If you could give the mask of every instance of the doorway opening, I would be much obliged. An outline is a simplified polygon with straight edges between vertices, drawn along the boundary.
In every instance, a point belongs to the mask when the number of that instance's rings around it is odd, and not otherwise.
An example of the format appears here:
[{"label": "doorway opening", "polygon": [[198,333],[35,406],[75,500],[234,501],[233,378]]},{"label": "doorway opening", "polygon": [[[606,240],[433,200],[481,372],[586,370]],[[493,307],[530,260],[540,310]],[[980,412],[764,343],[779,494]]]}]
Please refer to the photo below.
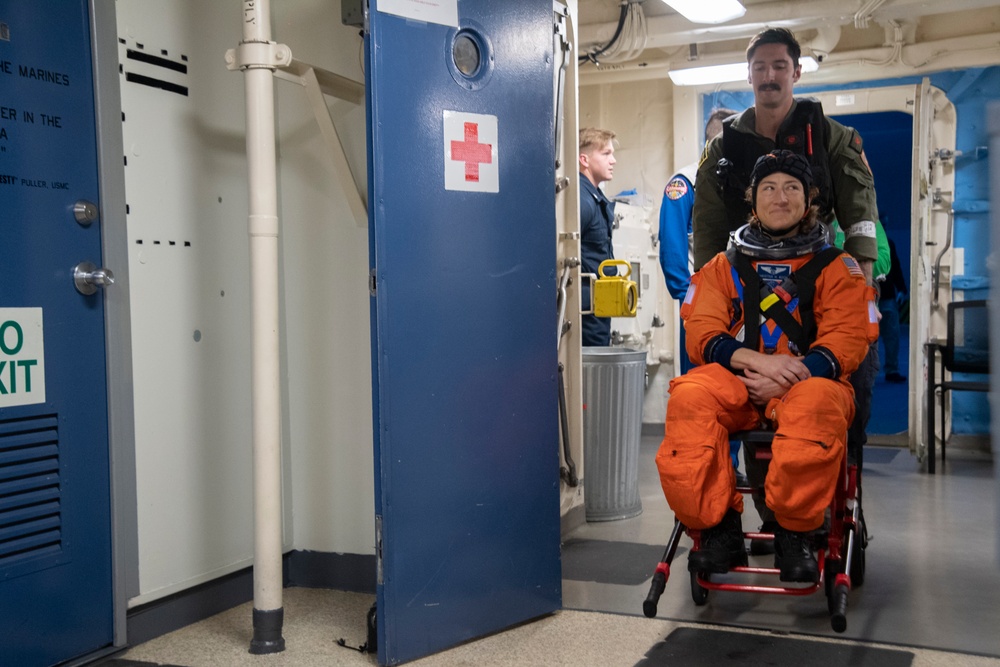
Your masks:
[{"label": "doorway opening", "polygon": [[[876,380],[873,395],[873,404],[879,406],[879,410],[873,410],[867,431],[871,435],[892,435],[906,432],[908,422],[908,396],[910,379],[907,369],[911,347],[909,337],[908,300],[911,253],[911,187],[912,179],[910,160],[900,160],[898,156],[909,156],[913,150],[913,115],[900,111],[884,111],[831,117],[857,130],[864,140],[865,155],[874,174],[880,219],[888,237],[894,244],[907,285],[906,300],[897,300],[899,315],[899,347],[895,365],[889,363],[884,335],[880,335],[879,354],[881,369]],[[887,368],[905,379],[901,382],[895,377],[887,378]]]}]

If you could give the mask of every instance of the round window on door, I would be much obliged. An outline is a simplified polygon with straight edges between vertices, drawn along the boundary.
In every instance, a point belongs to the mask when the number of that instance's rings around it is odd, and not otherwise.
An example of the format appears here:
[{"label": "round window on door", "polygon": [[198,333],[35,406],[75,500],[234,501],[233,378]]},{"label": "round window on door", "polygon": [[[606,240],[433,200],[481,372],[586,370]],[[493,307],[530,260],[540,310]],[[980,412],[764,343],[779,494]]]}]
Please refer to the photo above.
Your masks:
[{"label": "round window on door", "polygon": [[464,26],[452,34],[447,42],[446,61],[453,78],[459,85],[469,90],[479,90],[490,80],[494,65],[494,57],[491,44],[479,26],[474,24]]}]

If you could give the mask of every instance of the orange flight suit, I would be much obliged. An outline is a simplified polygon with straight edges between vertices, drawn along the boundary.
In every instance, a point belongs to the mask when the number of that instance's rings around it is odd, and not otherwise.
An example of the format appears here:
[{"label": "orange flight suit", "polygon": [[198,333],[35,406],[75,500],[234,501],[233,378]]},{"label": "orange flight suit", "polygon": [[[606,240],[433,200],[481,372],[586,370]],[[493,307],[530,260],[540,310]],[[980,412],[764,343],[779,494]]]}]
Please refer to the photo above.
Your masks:
[{"label": "orange flight suit", "polygon": [[[719,363],[705,363],[706,346],[720,335],[736,337],[743,327],[740,294],[730,262],[721,252],[695,275],[680,313],[685,322],[688,355],[699,366],[670,382],[665,433],[656,460],[665,497],[680,521],[690,528],[704,529],[718,524],[729,507],[742,512],[742,495],[735,490],[735,475],[729,453],[729,434],[769,423],[776,429],[765,487],[766,500],[781,525],[788,530],[807,531],[820,527],[834,492],[845,450],[846,430],[854,415],[853,391],[847,377],[859,366],[879,330],[873,293],[856,262],[846,253],[824,268],[816,281],[813,308],[817,331],[809,350],[821,348],[839,362],[838,378],[812,377],[794,384],[788,392],[762,406],[754,406],[740,377]],[[759,264],[790,266],[793,272],[813,258],[812,254],[784,260],[752,260],[760,275]],[[769,319],[762,329],[759,351],[764,352],[765,326],[773,344],[777,326]],[[792,354],[786,336],[781,332],[774,354]],[[791,315],[801,322],[797,306]]]}]

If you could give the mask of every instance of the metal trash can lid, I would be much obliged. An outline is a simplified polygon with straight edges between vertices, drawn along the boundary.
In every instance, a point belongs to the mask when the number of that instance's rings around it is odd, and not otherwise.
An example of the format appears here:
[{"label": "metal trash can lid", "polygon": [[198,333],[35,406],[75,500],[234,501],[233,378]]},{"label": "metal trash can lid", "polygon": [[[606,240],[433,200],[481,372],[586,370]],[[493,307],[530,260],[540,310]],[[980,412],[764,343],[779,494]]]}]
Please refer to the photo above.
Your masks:
[{"label": "metal trash can lid", "polygon": [[591,346],[584,346],[582,349],[582,359],[584,363],[610,363],[633,362],[646,359],[646,352],[642,350],[637,350],[621,347]]}]

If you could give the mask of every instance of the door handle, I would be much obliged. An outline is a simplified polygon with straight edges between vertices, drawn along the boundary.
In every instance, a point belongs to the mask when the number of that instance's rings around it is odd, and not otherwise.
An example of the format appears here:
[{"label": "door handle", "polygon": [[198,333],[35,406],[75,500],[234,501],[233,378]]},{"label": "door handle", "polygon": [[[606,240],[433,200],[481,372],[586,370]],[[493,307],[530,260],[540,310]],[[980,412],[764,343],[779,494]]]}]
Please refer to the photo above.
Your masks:
[{"label": "door handle", "polygon": [[73,273],[74,284],[78,292],[84,295],[91,295],[96,293],[98,287],[107,287],[115,282],[114,276],[111,270],[104,268],[98,268],[91,262],[85,261],[80,263],[74,268]]}]

